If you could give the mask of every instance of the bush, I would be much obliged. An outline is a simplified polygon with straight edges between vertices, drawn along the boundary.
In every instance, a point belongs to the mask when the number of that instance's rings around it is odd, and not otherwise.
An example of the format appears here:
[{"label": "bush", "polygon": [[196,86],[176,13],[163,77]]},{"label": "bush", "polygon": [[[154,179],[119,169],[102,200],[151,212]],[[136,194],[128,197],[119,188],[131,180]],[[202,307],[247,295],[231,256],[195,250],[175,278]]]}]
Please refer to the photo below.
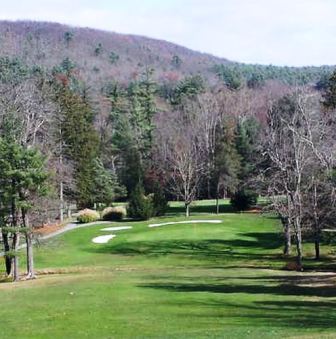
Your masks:
[{"label": "bush", "polygon": [[83,209],[85,210],[81,210],[78,214],[77,221],[81,223],[87,223],[96,221],[100,219],[100,216],[98,212],[93,210],[87,209]]},{"label": "bush", "polygon": [[247,190],[242,189],[242,190],[237,191],[233,197],[231,199],[231,204],[235,209],[239,211],[243,211],[249,209],[249,208],[257,203],[257,199],[258,195],[254,192]]},{"label": "bush", "polygon": [[127,213],[125,207],[121,206],[116,206],[118,207],[108,207],[103,210],[101,215],[103,220],[108,221],[116,221],[121,220],[125,218]]},{"label": "bush", "polygon": [[147,220],[151,217],[153,216],[153,205],[152,200],[150,197],[146,197],[142,185],[138,184],[133,192],[131,193],[129,202],[127,210],[128,212],[129,217],[140,220]]}]

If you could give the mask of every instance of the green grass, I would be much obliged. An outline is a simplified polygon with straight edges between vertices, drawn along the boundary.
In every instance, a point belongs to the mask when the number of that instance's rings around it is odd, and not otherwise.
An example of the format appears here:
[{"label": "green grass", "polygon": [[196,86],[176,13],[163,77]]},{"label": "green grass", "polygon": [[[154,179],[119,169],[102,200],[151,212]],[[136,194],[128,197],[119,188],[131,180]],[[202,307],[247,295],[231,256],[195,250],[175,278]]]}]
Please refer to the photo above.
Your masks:
[{"label": "green grass", "polygon": [[[103,233],[100,225],[71,231],[40,245],[35,249],[37,270],[58,274],[41,275],[34,281],[0,285],[1,310],[0,317],[1,328],[0,337],[7,338],[261,338],[308,337],[331,338],[336,335],[334,324],[336,320],[336,294],[335,275],[318,274],[312,271],[301,273],[284,271],[285,260],[281,255],[281,241],[278,221],[273,218],[247,214],[236,214],[208,215],[202,212],[196,216],[195,211],[193,217],[200,219],[223,219],[221,224],[184,224],[147,228],[148,223],[185,219],[174,215],[148,222],[124,222],[119,224],[134,226],[131,230],[118,231],[117,237],[107,244],[93,244],[90,239]],[[305,261],[309,268],[334,269],[332,260],[326,257],[317,265],[311,260]],[[308,254],[312,254],[312,247],[309,243],[305,248]],[[329,253],[333,248],[323,247],[324,253]],[[209,207],[205,201],[197,205]],[[181,208],[177,203],[170,208]]]}]

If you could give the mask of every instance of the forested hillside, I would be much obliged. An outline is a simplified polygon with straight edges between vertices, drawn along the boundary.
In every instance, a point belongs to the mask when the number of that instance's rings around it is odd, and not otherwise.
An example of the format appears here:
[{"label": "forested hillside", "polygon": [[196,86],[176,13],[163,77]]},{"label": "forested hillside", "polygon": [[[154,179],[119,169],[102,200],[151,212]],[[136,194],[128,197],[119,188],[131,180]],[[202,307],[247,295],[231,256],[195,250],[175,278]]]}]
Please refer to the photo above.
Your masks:
[{"label": "forested hillside", "polygon": [[279,80],[285,83],[296,84],[316,83],[333,67],[306,67],[298,68],[240,64],[207,54],[196,52],[168,42],[134,35],[127,35],[86,28],[78,28],[54,23],[38,22],[13,22],[1,21],[0,26],[0,56],[17,58],[27,65],[50,69],[66,64],[71,64],[88,85],[99,88],[112,79],[122,83],[126,83],[137,78],[145,68],[151,68],[155,70],[154,79],[161,83],[176,81],[188,75],[200,74],[209,84],[214,84],[222,80],[232,86],[240,86],[245,81],[251,86],[270,79]]}]

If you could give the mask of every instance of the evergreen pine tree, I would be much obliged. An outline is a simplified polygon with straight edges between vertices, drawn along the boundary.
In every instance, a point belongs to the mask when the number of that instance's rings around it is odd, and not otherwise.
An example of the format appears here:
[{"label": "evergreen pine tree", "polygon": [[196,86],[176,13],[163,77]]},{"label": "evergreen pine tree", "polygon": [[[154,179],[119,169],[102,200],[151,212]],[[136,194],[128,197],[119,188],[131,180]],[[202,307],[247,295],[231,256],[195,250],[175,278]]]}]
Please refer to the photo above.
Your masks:
[{"label": "evergreen pine tree", "polygon": [[86,97],[81,97],[65,85],[58,86],[56,98],[61,110],[61,116],[62,142],[64,145],[64,154],[73,161],[74,167],[75,190],[70,193],[77,202],[79,207],[88,207],[92,206],[94,202],[93,198],[95,159],[97,158],[99,141],[97,133],[94,128],[93,124],[94,116]]}]

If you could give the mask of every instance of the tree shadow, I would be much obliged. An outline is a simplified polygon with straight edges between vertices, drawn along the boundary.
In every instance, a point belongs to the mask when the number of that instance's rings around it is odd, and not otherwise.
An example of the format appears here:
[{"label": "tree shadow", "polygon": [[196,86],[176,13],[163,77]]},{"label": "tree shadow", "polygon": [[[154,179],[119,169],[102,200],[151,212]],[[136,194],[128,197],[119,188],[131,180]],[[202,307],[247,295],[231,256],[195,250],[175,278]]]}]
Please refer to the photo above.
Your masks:
[{"label": "tree shadow", "polygon": [[[120,243],[109,243],[101,247],[90,248],[95,252],[132,255],[155,255],[178,254],[193,255],[196,257],[205,255],[208,256],[214,256],[229,255],[233,257],[260,257],[261,254],[264,258],[271,258],[278,255],[267,253],[258,253],[258,251],[273,250],[281,247],[281,239],[277,233],[271,232],[257,233],[259,232],[251,232],[247,233],[239,233],[237,239],[215,239],[193,240],[184,240],[180,239],[174,240],[142,241],[136,241]],[[246,248],[250,250],[248,253],[245,252]]]},{"label": "tree shadow", "polygon": [[[290,296],[313,297],[324,297],[328,298],[332,297],[336,297],[336,286],[332,285],[324,286],[321,289],[321,286],[303,286],[285,283],[270,286],[249,284],[249,285],[228,284],[214,283],[211,284],[207,283],[189,283],[191,282],[183,283],[172,282],[170,283],[151,283],[139,285],[139,287],[187,293],[190,292],[201,292],[225,294],[239,294],[241,293],[255,295],[267,295]],[[195,280],[205,279],[203,277]]]},{"label": "tree shadow", "polygon": [[[165,282],[152,282],[155,277],[151,277],[151,282],[138,285],[139,287],[184,294],[184,300],[188,300],[188,306],[204,306],[207,311],[203,312],[201,307],[200,312],[194,316],[205,317],[218,317],[224,308],[227,319],[236,318],[242,326],[246,318],[246,325],[251,325],[255,319],[255,326],[273,326],[297,328],[320,328],[327,329],[334,328],[336,317],[336,301],[323,298],[334,298],[336,294],[336,284],[324,280],[330,278],[325,275],[319,283],[325,282],[330,284],[322,287],[316,284],[311,286],[300,286],[295,284],[298,278],[302,284],[302,278],[299,274],[295,277],[290,277],[289,281],[286,276],[276,277],[278,276],[243,277],[252,281],[256,279],[268,281],[272,280],[272,285],[243,283],[228,283],[226,279],[240,279],[240,277],[234,277],[230,276],[226,278],[221,277],[216,279],[211,278],[211,283],[197,283],[205,280],[204,276],[198,277],[185,277],[177,281]],[[304,282],[315,282],[315,275],[304,276]],[[226,294],[247,294],[248,298],[237,296],[229,299]],[[214,296],[201,296],[197,293],[210,293]],[[308,297],[321,298],[308,300],[302,299]],[[171,298],[173,304],[175,299]],[[190,298],[187,297],[190,292]]]},{"label": "tree shadow", "polygon": [[[215,204],[213,205],[192,205],[190,208],[190,215],[197,214],[216,214],[216,206]],[[169,205],[166,214],[167,216],[172,215],[176,216],[177,215],[184,215],[185,213],[185,208],[181,202],[181,205],[177,206],[173,206]],[[232,206],[228,204],[220,204],[219,207],[219,213],[232,213],[236,212]]]},{"label": "tree shadow", "polygon": [[[323,329],[333,329],[336,318],[334,311],[336,304],[336,302],[328,301],[307,301],[309,300],[299,301],[288,300],[282,301],[269,301],[256,301],[251,304],[240,304],[239,306],[243,311],[235,317],[246,319],[248,324],[255,320],[256,325],[290,327],[296,329],[296,330],[301,328],[310,329],[316,328]],[[232,305],[224,302],[216,306],[229,307]]]},{"label": "tree shadow", "polygon": [[[278,247],[278,242],[277,235],[273,233],[249,233],[254,236],[249,240],[238,239],[222,240],[218,239],[196,240],[179,240],[141,241],[124,242],[116,243],[111,242],[103,246],[89,247],[85,250],[96,253],[113,254],[128,256],[139,256],[155,258],[169,255],[181,257],[186,260],[192,260],[199,261],[199,265],[204,265],[205,262],[207,266],[218,265],[219,262],[223,263],[223,267],[227,264],[236,264],[237,267],[241,268],[248,263],[248,268],[269,268],[273,263],[279,266],[284,257],[278,253],[270,253],[268,249],[274,249]],[[247,248],[252,250],[246,251]]]}]

